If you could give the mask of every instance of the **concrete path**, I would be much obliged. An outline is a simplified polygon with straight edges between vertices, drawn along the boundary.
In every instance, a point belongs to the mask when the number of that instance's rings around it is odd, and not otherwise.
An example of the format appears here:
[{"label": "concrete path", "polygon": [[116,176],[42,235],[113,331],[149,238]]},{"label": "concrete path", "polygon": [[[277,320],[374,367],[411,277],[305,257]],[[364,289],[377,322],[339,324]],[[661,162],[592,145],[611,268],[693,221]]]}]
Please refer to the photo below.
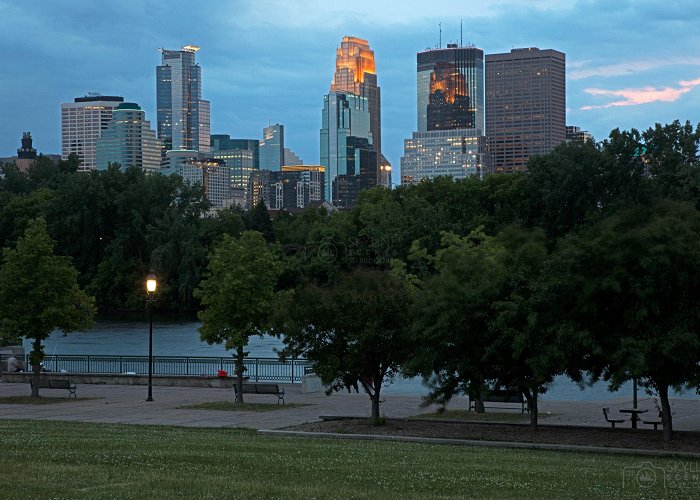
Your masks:
[{"label": "concrete path", "polygon": [[[295,408],[284,408],[277,411],[259,412],[197,410],[181,408],[187,405],[206,402],[231,400],[234,394],[228,389],[153,386],[153,402],[146,402],[147,386],[79,384],[77,393],[80,398],[76,401],[44,405],[0,404],[0,418],[13,419],[41,419],[92,422],[167,425],[202,427],[244,427],[256,429],[279,429],[307,422],[317,421],[320,415],[368,416],[370,411],[370,399],[364,394],[337,393],[327,396],[322,392],[302,394],[300,385],[286,385],[286,402],[308,405]],[[575,402],[544,402],[540,403],[541,425],[554,424],[595,426],[610,426],[603,419],[602,406],[610,407],[612,415],[623,417],[618,410],[631,407],[631,400],[620,399],[611,401]],[[382,414],[388,417],[403,418],[434,411],[436,407],[420,408],[421,397],[387,395],[381,409]],[[674,429],[700,431],[700,398],[672,400]],[[0,383],[0,397],[30,395],[29,384]],[[273,395],[244,395],[248,403],[275,403],[277,398]],[[656,416],[653,399],[640,399],[638,407],[651,410],[645,415]],[[448,409],[466,409],[466,398],[455,398]],[[47,397],[67,397],[67,391],[47,390],[42,393]],[[628,415],[627,422],[618,426],[630,427]],[[640,423],[639,428],[653,428]]]}]

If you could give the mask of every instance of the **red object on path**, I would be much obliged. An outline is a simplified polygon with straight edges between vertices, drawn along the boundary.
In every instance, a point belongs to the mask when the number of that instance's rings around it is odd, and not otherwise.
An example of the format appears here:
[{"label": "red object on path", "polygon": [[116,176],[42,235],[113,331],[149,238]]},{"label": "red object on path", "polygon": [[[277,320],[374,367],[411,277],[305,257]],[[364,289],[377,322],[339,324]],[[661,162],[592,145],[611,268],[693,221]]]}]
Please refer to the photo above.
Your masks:
[{"label": "red object on path", "polygon": [[220,377],[227,377],[228,375],[228,373],[224,370],[218,370],[217,372],[217,376]]}]

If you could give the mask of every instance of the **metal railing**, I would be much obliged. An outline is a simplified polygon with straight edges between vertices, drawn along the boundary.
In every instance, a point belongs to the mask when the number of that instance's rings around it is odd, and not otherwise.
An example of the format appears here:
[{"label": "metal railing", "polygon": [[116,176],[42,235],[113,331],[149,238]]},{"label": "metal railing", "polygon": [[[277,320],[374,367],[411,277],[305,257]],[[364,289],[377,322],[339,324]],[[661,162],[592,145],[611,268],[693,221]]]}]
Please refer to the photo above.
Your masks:
[{"label": "metal railing", "polygon": [[[106,374],[148,374],[148,356],[92,355],[45,355],[44,363],[45,369],[55,372]],[[197,376],[203,375],[212,376],[223,370],[233,377],[235,372],[235,360],[231,357],[194,357],[172,356],[153,356],[153,375],[164,375]],[[276,358],[246,358],[244,364],[246,368],[245,375],[252,381],[271,381],[289,383],[299,383],[312,364],[304,359],[290,359],[284,362]],[[27,370],[31,370],[28,353],[23,358]],[[8,359],[10,355],[1,355],[0,359]]]}]

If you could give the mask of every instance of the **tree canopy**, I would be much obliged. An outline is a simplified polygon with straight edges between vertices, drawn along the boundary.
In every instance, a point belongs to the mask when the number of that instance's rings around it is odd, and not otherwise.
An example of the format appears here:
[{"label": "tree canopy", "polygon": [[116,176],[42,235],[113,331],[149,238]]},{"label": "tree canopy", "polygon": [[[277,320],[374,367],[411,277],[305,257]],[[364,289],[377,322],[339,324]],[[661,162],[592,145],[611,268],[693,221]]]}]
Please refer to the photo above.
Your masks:
[{"label": "tree canopy", "polygon": [[260,233],[248,230],[237,239],[225,234],[223,240],[215,247],[208,264],[208,273],[195,291],[195,296],[200,299],[203,309],[197,314],[202,323],[199,330],[201,338],[209,344],[223,343],[226,349],[235,349],[237,384],[237,402],[243,403],[242,385],[244,370],[245,348],[251,335],[264,335],[270,319],[279,269],[277,259]]},{"label": "tree canopy", "polygon": [[55,242],[47,235],[46,223],[42,218],[30,221],[24,235],[18,239],[15,248],[6,248],[3,253],[3,260],[0,269],[0,333],[5,340],[14,341],[23,338],[30,340],[33,348],[30,358],[34,373],[33,396],[38,396],[40,365],[44,357],[42,342],[56,329],[66,332],[85,329],[91,325],[95,313],[94,300],[78,287],[78,274],[71,264],[70,258],[54,255]]}]

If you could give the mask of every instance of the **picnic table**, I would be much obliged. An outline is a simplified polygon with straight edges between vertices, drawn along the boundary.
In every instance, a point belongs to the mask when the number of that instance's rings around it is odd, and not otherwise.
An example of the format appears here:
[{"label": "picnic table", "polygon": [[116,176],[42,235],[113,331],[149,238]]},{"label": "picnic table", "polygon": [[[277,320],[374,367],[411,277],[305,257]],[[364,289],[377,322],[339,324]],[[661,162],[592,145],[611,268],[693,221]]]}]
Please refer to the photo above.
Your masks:
[{"label": "picnic table", "polygon": [[639,419],[640,414],[648,412],[648,410],[644,409],[640,409],[633,408],[629,409],[623,409],[619,410],[620,413],[627,414],[631,414],[632,429],[637,429],[637,423]]}]

